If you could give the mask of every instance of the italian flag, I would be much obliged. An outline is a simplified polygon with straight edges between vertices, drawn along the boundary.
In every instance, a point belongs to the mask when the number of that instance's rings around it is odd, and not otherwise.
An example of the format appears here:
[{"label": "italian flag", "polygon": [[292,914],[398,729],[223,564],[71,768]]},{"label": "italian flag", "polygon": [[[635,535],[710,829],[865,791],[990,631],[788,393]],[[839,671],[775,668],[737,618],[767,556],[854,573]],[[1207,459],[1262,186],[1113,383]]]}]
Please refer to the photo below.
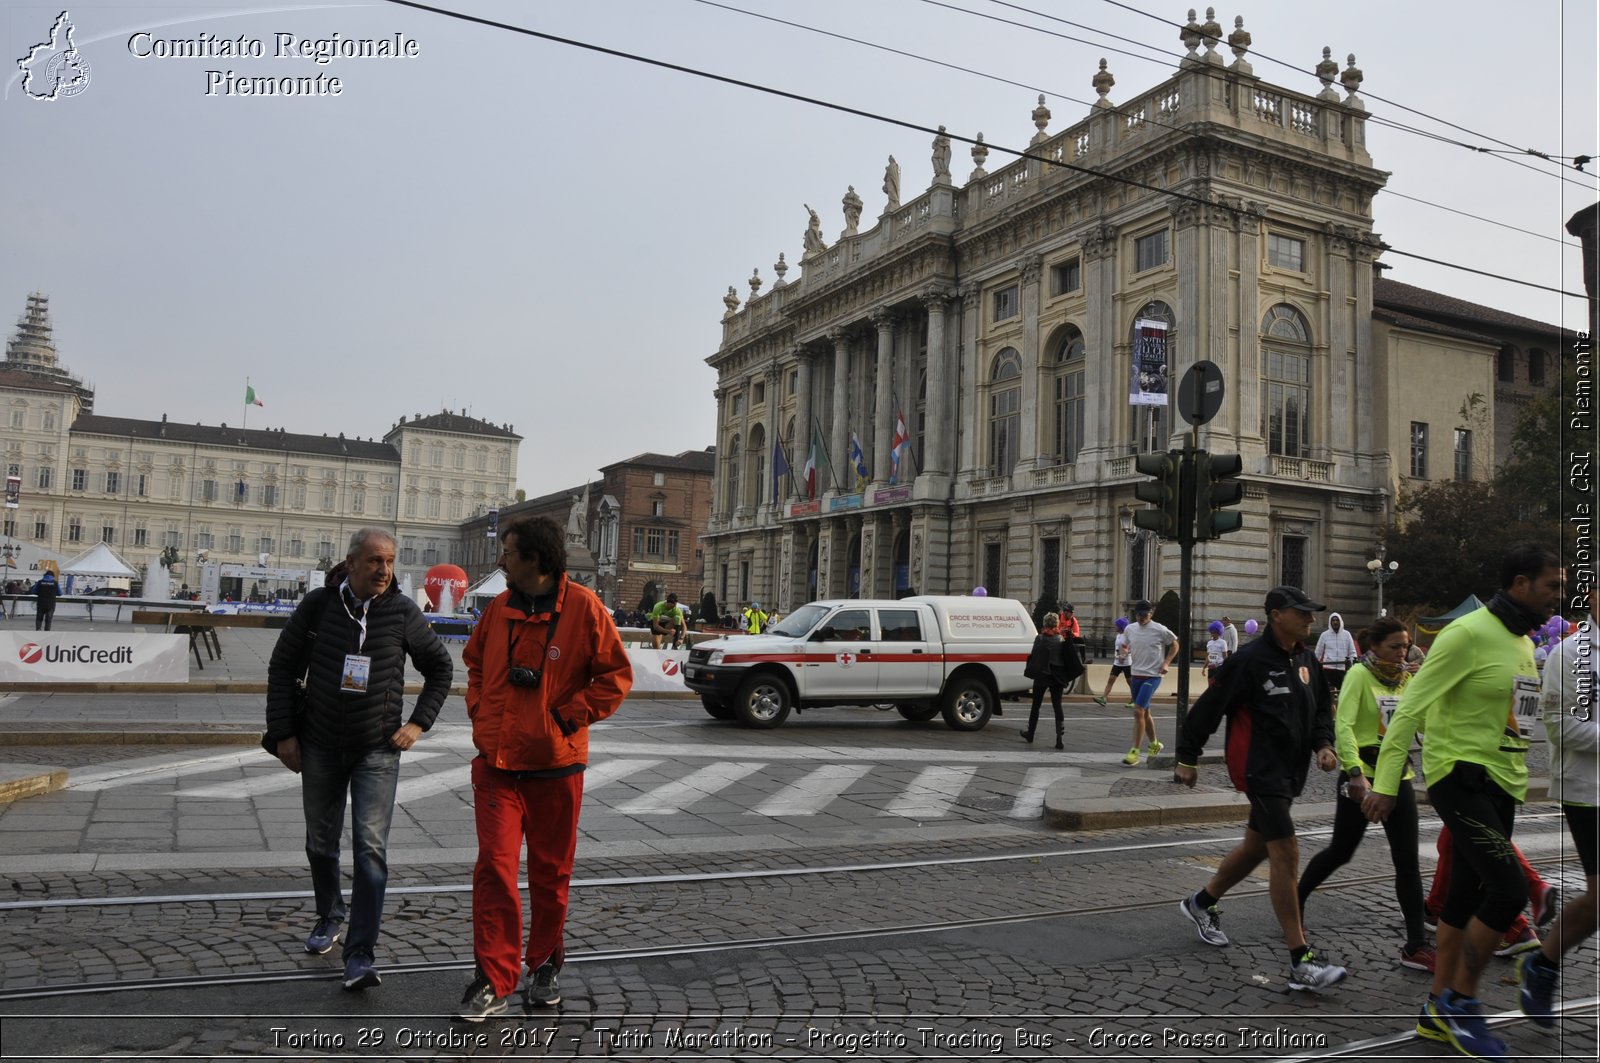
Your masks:
[{"label": "italian flag", "polygon": [[252,405],[264,407],[264,402],[258,398],[254,388],[247,383],[246,395],[244,400],[246,405]]}]

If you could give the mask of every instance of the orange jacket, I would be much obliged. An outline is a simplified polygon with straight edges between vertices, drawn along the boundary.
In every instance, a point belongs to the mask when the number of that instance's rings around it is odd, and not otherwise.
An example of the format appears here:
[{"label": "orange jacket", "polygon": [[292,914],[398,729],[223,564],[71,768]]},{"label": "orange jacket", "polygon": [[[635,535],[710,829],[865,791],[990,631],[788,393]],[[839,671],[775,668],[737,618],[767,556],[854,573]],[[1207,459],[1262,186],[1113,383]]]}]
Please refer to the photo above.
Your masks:
[{"label": "orange jacket", "polygon": [[[614,713],[633,685],[631,665],[611,617],[594,593],[563,575],[555,609],[559,615],[553,644],[547,645],[552,613],[527,614],[509,605],[510,590],[495,598],[481,616],[463,653],[468,673],[467,705],[475,745],[493,767],[511,771],[548,770],[588,763],[587,726]],[[544,669],[539,687],[512,686],[507,675],[511,665]],[[508,654],[514,642],[514,661]]]}]

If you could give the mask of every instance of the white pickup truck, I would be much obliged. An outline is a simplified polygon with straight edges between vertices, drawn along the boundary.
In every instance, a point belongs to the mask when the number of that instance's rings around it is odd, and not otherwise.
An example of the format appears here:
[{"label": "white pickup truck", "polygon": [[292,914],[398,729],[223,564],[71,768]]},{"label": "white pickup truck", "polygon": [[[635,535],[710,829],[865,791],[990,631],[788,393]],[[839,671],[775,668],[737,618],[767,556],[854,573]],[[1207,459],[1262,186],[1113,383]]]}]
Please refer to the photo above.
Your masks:
[{"label": "white pickup truck", "polygon": [[775,728],[793,711],[836,705],[893,705],[907,720],[924,721],[941,712],[952,729],[972,732],[986,726],[1000,697],[1032,688],[1022,673],[1037,630],[1022,603],[1009,599],[960,596],[916,596],[903,599],[818,601],[800,607],[762,635],[721,638],[694,645],[684,669],[684,684],[701,695],[705,710],[716,719],[737,719],[752,727]]}]

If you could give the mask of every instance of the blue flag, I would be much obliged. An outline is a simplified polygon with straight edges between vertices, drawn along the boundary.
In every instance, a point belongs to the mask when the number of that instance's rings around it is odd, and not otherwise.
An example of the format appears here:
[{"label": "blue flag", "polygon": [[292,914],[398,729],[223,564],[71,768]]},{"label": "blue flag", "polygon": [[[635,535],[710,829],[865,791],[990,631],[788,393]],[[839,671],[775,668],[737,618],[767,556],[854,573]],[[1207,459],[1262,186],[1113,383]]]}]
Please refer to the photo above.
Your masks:
[{"label": "blue flag", "polygon": [[772,498],[775,505],[781,501],[780,485],[782,476],[792,474],[792,470],[783,451],[781,438],[775,436],[772,460],[773,485]]},{"label": "blue flag", "polygon": [[856,433],[851,432],[850,437],[849,460],[856,473],[855,491],[860,492],[870,480],[870,472],[866,464],[862,448]]}]

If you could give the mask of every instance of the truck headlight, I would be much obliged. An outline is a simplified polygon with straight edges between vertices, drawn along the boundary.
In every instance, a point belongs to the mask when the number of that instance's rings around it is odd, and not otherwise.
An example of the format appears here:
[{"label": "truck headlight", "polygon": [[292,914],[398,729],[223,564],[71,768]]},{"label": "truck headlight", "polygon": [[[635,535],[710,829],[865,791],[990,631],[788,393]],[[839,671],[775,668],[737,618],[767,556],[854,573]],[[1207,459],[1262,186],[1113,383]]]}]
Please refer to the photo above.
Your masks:
[{"label": "truck headlight", "polygon": [[718,649],[711,651],[706,663],[709,666],[716,666],[723,663],[724,655],[724,650]]}]

